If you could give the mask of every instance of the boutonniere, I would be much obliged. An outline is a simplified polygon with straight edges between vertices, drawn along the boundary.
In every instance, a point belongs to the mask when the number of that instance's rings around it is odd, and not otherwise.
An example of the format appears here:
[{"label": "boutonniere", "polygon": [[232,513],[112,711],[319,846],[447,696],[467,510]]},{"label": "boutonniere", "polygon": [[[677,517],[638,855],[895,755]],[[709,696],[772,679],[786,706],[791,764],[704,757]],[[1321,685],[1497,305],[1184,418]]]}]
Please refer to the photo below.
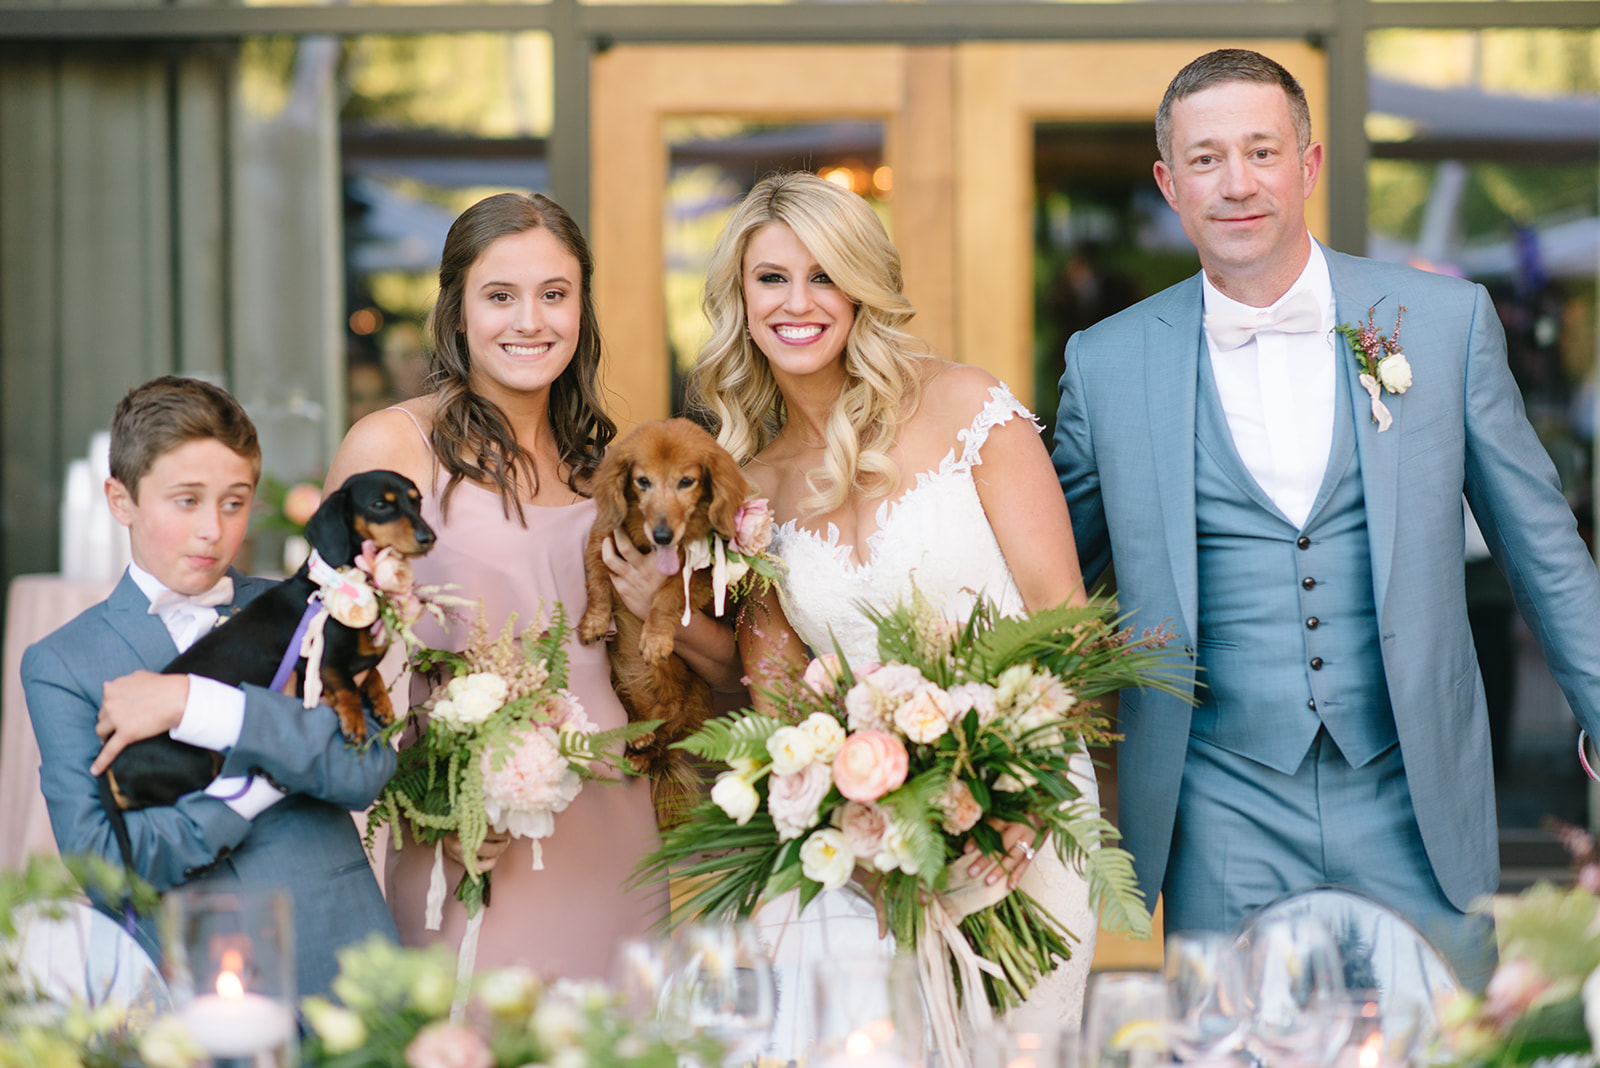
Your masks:
[{"label": "boutonniere", "polygon": [[1349,343],[1361,367],[1360,382],[1370,396],[1372,417],[1380,433],[1388,429],[1392,423],[1392,415],[1380,398],[1380,392],[1403,394],[1412,385],[1412,370],[1400,346],[1401,322],[1405,309],[1403,305],[1398,308],[1394,330],[1388,335],[1381,334],[1374,325],[1375,308],[1370,308],[1366,325],[1343,323],[1335,328]]}]

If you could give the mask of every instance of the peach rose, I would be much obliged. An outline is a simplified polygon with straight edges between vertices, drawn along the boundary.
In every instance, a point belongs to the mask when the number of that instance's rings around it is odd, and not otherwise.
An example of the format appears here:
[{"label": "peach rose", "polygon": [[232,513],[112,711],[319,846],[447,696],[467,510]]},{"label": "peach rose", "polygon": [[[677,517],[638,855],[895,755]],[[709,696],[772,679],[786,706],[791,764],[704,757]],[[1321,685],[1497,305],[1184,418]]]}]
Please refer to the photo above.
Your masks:
[{"label": "peach rose", "polygon": [[766,498],[748,500],[738,509],[735,521],[735,533],[731,544],[735,552],[748,555],[761,553],[769,547],[772,539],[773,514]]},{"label": "peach rose", "polygon": [[964,779],[955,779],[945,792],[933,801],[933,806],[942,813],[941,825],[946,834],[961,835],[972,829],[984,813]]},{"label": "peach rose", "polygon": [[494,1056],[484,1039],[468,1027],[442,1022],[422,1028],[404,1051],[404,1059],[409,1068],[494,1068]]},{"label": "peach rose", "polygon": [[874,802],[904,783],[908,770],[908,754],[900,738],[888,732],[877,730],[861,730],[847,737],[833,763],[833,781],[845,799],[861,802]]},{"label": "peach rose", "polygon": [[911,697],[899,706],[893,713],[893,723],[910,741],[921,744],[930,744],[947,732],[954,711],[949,695],[939,688],[930,683],[918,687]]},{"label": "peach rose", "polygon": [[835,692],[835,683],[841,672],[840,658],[835,654],[826,654],[810,661],[802,676],[802,683],[820,695],[827,696]]}]

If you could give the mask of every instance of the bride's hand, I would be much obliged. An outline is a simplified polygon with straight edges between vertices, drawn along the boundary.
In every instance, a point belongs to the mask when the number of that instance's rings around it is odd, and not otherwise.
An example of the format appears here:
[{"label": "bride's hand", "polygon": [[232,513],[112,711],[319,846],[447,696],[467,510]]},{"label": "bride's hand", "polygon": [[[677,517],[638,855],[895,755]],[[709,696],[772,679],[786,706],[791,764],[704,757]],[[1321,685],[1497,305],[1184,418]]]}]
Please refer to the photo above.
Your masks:
[{"label": "bride's hand", "polygon": [[969,838],[964,849],[964,854],[973,858],[967,872],[993,886],[1003,877],[1007,879],[1009,887],[1015,888],[1030,864],[1043,837],[1039,829],[1027,822],[1010,822],[991,818],[986,822],[1001,833],[1004,855],[1000,860],[981,854],[975,841]]},{"label": "bride's hand", "polygon": [[[509,846],[511,837],[509,833],[495,831],[491,829],[477,851],[476,868],[479,874],[485,874],[491,871]],[[444,853],[450,860],[465,867],[460,838],[452,831],[442,839]]]}]

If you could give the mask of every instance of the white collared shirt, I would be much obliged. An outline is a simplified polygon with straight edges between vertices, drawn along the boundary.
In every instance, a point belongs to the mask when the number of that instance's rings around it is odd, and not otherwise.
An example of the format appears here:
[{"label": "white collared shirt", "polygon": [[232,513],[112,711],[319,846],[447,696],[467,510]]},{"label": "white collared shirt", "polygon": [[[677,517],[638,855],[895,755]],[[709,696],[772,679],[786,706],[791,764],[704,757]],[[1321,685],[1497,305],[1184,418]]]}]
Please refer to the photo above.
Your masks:
[{"label": "white collared shirt", "polygon": [[[240,689],[203,676],[190,674],[188,696],[181,722],[168,733],[174,740],[221,753],[236,745],[242,732],[246,697]],[[230,776],[216,778],[204,792],[220,799],[239,815],[251,820],[285,795],[262,776]],[[219,621],[217,609],[196,605],[180,605],[158,616],[181,654]],[[128,575],[153,604],[158,593],[170,588],[135,562],[128,565]]]},{"label": "white collared shirt", "polygon": [[[1303,527],[1320,490],[1331,449],[1335,415],[1336,362],[1333,328],[1336,316],[1335,301],[1326,261],[1319,245],[1313,239],[1307,264],[1298,279],[1273,307],[1301,289],[1311,292],[1323,311],[1322,328],[1315,334],[1290,334],[1264,329],[1239,348],[1220,353],[1208,335],[1207,346],[1221,403],[1236,448],[1248,472],[1295,527]],[[1203,309],[1207,314],[1227,307],[1246,308],[1219,291],[1203,274]]]}]

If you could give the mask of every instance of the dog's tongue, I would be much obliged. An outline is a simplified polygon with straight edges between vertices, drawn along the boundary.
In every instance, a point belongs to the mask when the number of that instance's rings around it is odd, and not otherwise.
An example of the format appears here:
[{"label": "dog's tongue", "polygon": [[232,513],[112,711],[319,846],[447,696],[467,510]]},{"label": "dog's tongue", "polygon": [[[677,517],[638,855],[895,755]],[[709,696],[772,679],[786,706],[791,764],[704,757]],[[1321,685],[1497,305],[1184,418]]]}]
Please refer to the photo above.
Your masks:
[{"label": "dog's tongue", "polygon": [[681,565],[680,555],[676,546],[658,546],[653,553],[658,571],[663,575],[672,576],[679,572]]}]

